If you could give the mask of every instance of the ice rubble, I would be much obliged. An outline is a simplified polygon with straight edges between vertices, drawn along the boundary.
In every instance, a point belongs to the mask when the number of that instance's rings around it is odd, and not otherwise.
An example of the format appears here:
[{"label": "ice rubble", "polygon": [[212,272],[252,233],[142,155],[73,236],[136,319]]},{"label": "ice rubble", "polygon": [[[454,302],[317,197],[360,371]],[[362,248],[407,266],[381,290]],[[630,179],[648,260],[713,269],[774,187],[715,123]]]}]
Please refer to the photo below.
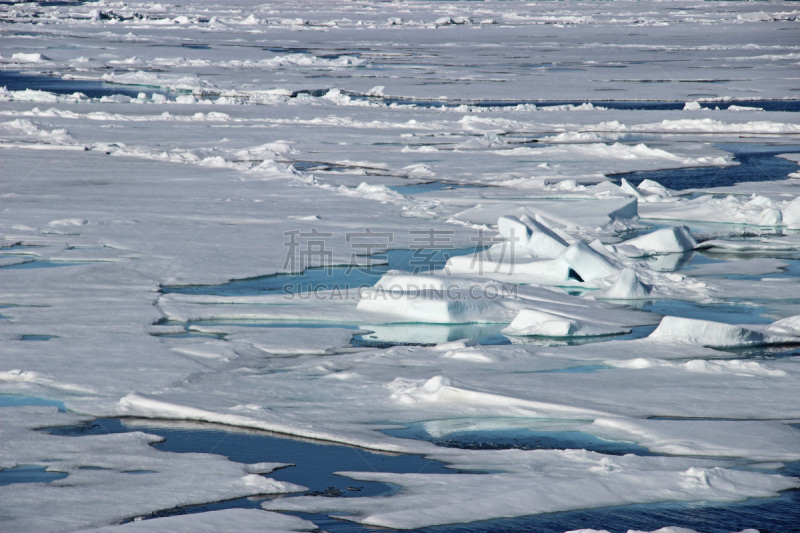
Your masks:
[{"label": "ice rubble", "polygon": [[517,248],[517,243],[533,257],[549,259],[557,257],[569,246],[565,239],[544,223],[524,215],[521,220],[513,216],[503,216],[498,219],[497,225],[500,236]]},{"label": "ice rubble", "polygon": [[722,198],[709,194],[698,197],[680,202],[662,203],[646,203],[640,206],[641,216],[650,219],[684,220],[689,221],[705,221],[717,223],[742,224],[757,226],[781,226],[793,229],[800,227],[800,219],[798,215],[798,196],[787,200],[778,200],[755,194],[749,197],[729,195]]},{"label": "ice rubble", "polygon": [[675,273],[659,273],[637,259],[642,257],[686,252],[697,248],[698,244],[686,227],[663,228],[613,245],[604,245],[598,240],[587,242],[569,234],[564,226],[557,226],[537,213],[532,216],[503,216],[498,219],[498,231],[505,241],[473,256],[452,257],[447,263],[446,272],[456,275],[471,275],[480,274],[499,280],[562,286],[579,286],[602,290],[595,297],[608,299],[627,300],[643,299],[657,295],[669,296],[694,294],[694,299],[707,296],[707,290],[703,283]]},{"label": "ice rubble", "polygon": [[[619,310],[612,315],[604,312],[612,306],[571,296],[541,287],[519,286],[477,278],[443,275],[419,275],[398,271],[390,271],[379,280],[373,288],[360,292],[357,311],[365,313],[364,318],[435,324],[493,323],[508,323],[514,319],[508,331],[518,335],[525,335],[522,330],[530,327],[542,317],[550,317],[551,332],[562,331],[567,335],[547,335],[558,336],[605,334],[624,332],[628,326],[650,323],[654,318],[646,314]],[[534,306],[542,315],[524,313],[529,306]]]},{"label": "ice rubble", "polygon": [[634,269],[628,268],[624,268],[620,273],[616,281],[603,295],[604,298],[612,300],[637,300],[646,299],[651,293],[652,287],[641,282]]}]

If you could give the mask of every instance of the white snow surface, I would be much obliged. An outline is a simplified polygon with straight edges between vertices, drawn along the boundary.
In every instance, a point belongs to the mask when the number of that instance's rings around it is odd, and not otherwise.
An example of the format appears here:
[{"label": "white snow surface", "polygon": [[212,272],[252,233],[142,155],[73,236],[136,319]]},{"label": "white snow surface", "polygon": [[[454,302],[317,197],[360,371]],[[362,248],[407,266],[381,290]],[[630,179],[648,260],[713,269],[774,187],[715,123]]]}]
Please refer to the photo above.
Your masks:
[{"label": "white snow surface", "polygon": [[[798,11],[784,2],[421,2],[132,2],[100,1],[4,4],[0,74],[0,404],[25,397],[63,403],[67,413],[46,407],[0,407],[0,470],[35,464],[69,476],[49,483],[13,483],[0,487],[0,528],[18,531],[180,531],[313,531],[317,524],[278,511],[325,513],[364,524],[402,529],[635,503],[743,501],[800,486],[800,480],[781,474],[781,463],[799,461],[800,378],[797,274],[800,257],[800,193],[796,169],[780,179],[679,189],[625,172],[710,167],[721,175],[740,164],[733,146],[774,149],[784,160],[800,161],[797,101]],[[267,431],[385,452],[423,455],[454,470],[452,474],[388,473],[371,464],[342,476],[397,485],[399,492],[373,497],[272,499],[260,510],[232,509],[128,522],[167,509],[251,496],[303,492],[305,487],[269,478],[276,461],[242,464],[213,453],[167,453],[152,447],[159,438],[142,432],[56,437],[36,428],[82,423],[103,416],[202,422]],[[578,449],[468,450],[387,435],[383,430],[417,424],[444,440],[460,431],[575,431],[648,449],[654,456],[617,456]],[[209,288],[234,279],[269,288],[217,293]],[[459,250],[430,273],[430,249]],[[385,252],[411,249],[414,259],[398,267]],[[599,512],[592,530],[613,528]],[[658,533],[688,532],[665,522]],[[391,270],[360,272],[389,260]]]},{"label": "white snow surface", "polygon": [[124,524],[93,529],[91,531],[99,533],[122,533],[143,531],[161,533],[180,533],[209,532],[231,530],[244,532],[268,530],[277,533],[314,531],[318,529],[314,523],[297,517],[277,513],[260,511],[253,509],[226,509],[216,511],[151,519],[131,522]]}]

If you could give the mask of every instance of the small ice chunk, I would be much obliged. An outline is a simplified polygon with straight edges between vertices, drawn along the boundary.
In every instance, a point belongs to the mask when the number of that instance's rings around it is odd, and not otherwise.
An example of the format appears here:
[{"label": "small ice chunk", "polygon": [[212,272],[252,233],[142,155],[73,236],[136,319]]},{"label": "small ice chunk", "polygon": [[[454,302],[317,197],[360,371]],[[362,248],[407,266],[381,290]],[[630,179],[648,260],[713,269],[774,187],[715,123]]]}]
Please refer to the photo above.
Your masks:
[{"label": "small ice chunk", "polygon": [[627,240],[624,244],[632,246],[642,251],[642,255],[685,252],[693,249],[697,246],[697,242],[692,236],[687,227],[683,226],[674,226],[669,228],[663,228],[642,236]]},{"label": "small ice chunk", "polygon": [[501,321],[505,314],[503,305],[498,297],[504,287],[491,283],[480,284],[469,282],[461,284],[439,277],[406,275],[395,273],[387,273],[372,289],[364,291],[357,306],[359,311],[379,313],[401,318],[405,321],[429,323],[475,323]]},{"label": "small ice chunk", "polygon": [[693,111],[702,109],[702,107],[699,102],[693,101],[691,102],[686,102],[683,109],[685,111]]},{"label": "small ice chunk", "polygon": [[658,196],[663,198],[667,198],[672,196],[668,189],[659,183],[649,179],[645,179],[638,185],[638,189],[646,192],[652,195]]},{"label": "small ice chunk", "polygon": [[561,253],[568,247],[568,243],[548,226],[539,221],[524,215],[519,220],[526,225],[530,231],[530,233],[526,247],[531,256],[549,259],[557,257]]},{"label": "small ice chunk", "polygon": [[66,219],[60,219],[51,221],[47,224],[50,226],[79,226],[88,224],[89,222],[88,220],[80,218],[70,218]]},{"label": "small ice chunk", "polygon": [[609,277],[614,275],[618,272],[617,268],[610,263],[607,258],[582,241],[577,241],[568,247],[559,255],[559,259],[566,263],[570,268],[578,274],[583,281],[589,281]]},{"label": "small ice chunk", "polygon": [[782,208],[782,218],[783,224],[790,228],[796,228],[800,227],[800,197],[797,197]]},{"label": "small ice chunk", "polygon": [[21,63],[31,63],[48,61],[52,60],[50,58],[40,53],[14,53],[11,57],[12,60]]},{"label": "small ice chunk", "polygon": [[733,104],[733,105],[728,106],[727,111],[764,111],[764,109],[759,107],[747,106],[741,106]]},{"label": "small ice chunk", "polygon": [[763,210],[758,219],[757,224],[763,226],[774,226],[781,225],[783,221],[782,218],[782,214],[781,210],[774,208],[768,208]]},{"label": "small ice chunk", "polygon": [[519,336],[566,337],[600,336],[625,333],[629,330],[618,327],[593,323],[588,321],[571,318],[556,314],[533,309],[522,309],[507,328],[501,331],[505,334]]},{"label": "small ice chunk", "polygon": [[344,185],[340,185],[337,190],[340,193],[352,197],[361,197],[378,201],[383,203],[403,201],[404,196],[390,189],[384,185],[378,184],[370,184],[366,182],[361,182],[358,186],[354,188]]},{"label": "small ice chunk", "polygon": [[790,316],[772,323],[769,328],[771,332],[778,334],[785,335],[800,336],[800,315]]},{"label": "small ice chunk", "polygon": [[654,332],[650,334],[649,339],[668,342],[698,345],[717,348],[732,347],[800,343],[800,337],[773,334],[741,326],[703,320],[671,316],[665,316]]},{"label": "small ice chunk", "polygon": [[527,245],[528,239],[531,237],[532,233],[531,229],[518,218],[515,216],[502,216],[497,219],[498,231],[503,238],[508,241],[514,243],[520,243],[523,245]]},{"label": "small ice chunk", "polygon": [[645,193],[637,187],[631,184],[624,178],[621,178],[620,189],[624,192],[632,195],[639,199],[645,199]]},{"label": "small ice chunk", "polygon": [[673,196],[666,188],[651,180],[645,180],[640,183],[638,187],[630,183],[623,177],[620,183],[619,190],[635,197],[637,201],[646,202],[661,202]]},{"label": "small ice chunk", "polygon": [[602,298],[611,299],[630,300],[647,298],[651,291],[651,287],[642,283],[633,269],[629,268],[624,268],[619,277],[612,287],[602,296]]},{"label": "small ice chunk", "polygon": [[[435,173],[432,168],[428,165],[423,163],[419,163],[411,165],[402,168],[402,170],[406,171],[409,177],[418,178],[431,178],[435,177]],[[435,148],[433,147],[427,147],[430,148]]]},{"label": "small ice chunk", "polygon": [[438,344],[430,348],[430,350],[437,351],[444,351],[461,350],[474,347],[478,345],[477,342],[471,339],[460,339],[462,340],[450,341]]},{"label": "small ice chunk", "polygon": [[638,203],[636,199],[631,199],[630,201],[613,210],[608,213],[608,218],[613,221],[618,220],[629,220],[638,218]]},{"label": "small ice chunk", "polygon": [[571,279],[575,279],[575,273],[570,266],[559,259],[551,260],[516,261],[508,268],[509,274],[524,276],[528,276],[543,283],[550,282],[565,282]]}]

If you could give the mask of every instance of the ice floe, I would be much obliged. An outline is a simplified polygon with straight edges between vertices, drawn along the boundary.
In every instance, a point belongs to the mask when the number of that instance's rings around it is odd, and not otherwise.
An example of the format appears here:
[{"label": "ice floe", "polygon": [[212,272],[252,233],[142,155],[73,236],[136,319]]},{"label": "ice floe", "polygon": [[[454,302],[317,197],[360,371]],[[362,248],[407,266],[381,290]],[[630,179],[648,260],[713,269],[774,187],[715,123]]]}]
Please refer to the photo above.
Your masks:
[{"label": "ice floe", "polygon": [[699,344],[704,346],[721,348],[759,345],[782,344],[795,344],[800,342],[800,337],[793,335],[784,335],[773,333],[771,328],[760,328],[740,326],[709,321],[671,316],[665,316],[658,327],[648,338],[665,342],[693,344]]}]

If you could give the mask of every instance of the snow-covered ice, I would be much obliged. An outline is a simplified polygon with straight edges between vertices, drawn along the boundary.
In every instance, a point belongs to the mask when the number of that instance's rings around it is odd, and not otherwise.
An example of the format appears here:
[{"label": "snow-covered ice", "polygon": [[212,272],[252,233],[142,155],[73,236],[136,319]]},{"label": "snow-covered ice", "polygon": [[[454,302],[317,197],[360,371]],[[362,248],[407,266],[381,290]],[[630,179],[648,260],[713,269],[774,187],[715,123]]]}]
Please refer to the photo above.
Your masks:
[{"label": "snow-covered ice", "polygon": [[[1,469],[33,465],[68,476],[48,483],[12,483],[0,487],[0,525],[19,531],[240,530],[314,531],[322,513],[367,525],[406,529],[524,516],[527,530],[536,530],[538,514],[668,502],[771,502],[792,496],[800,481],[788,474],[800,459],[798,384],[800,237],[800,125],[797,102],[798,12],[789,2],[404,2],[127,2],[9,2],[3,6],[0,74],[0,369]],[[273,496],[306,491],[302,485],[269,477],[283,462],[243,464],[214,453],[169,453],[152,447],[159,438],[143,432],[65,437],[38,431],[43,427],[79,424],[100,417],[182,420],[253,429],[440,461],[451,473],[388,472],[371,463],[341,476],[401,487],[380,497]],[[545,430],[635,445],[651,455],[616,455],[581,449],[475,449],[442,445],[466,426],[481,431]],[[781,176],[758,175],[721,187],[713,175],[752,164],[734,145],[776,154]],[[794,512],[748,515],[745,525],[720,517],[716,531],[779,530],[800,519]],[[260,509],[218,509],[154,518],[159,513],[256,495],[269,498]],[[647,171],[687,172],[703,169],[710,182],[683,188],[647,178]],[[648,529],[665,533],[704,529],[688,512],[678,524],[648,522]],[[443,440],[398,437],[390,430],[422,424]],[[623,529],[599,510],[585,526],[595,531]],[[412,256],[397,268],[392,253],[406,249]],[[22,399],[55,407],[17,406]]]}]

